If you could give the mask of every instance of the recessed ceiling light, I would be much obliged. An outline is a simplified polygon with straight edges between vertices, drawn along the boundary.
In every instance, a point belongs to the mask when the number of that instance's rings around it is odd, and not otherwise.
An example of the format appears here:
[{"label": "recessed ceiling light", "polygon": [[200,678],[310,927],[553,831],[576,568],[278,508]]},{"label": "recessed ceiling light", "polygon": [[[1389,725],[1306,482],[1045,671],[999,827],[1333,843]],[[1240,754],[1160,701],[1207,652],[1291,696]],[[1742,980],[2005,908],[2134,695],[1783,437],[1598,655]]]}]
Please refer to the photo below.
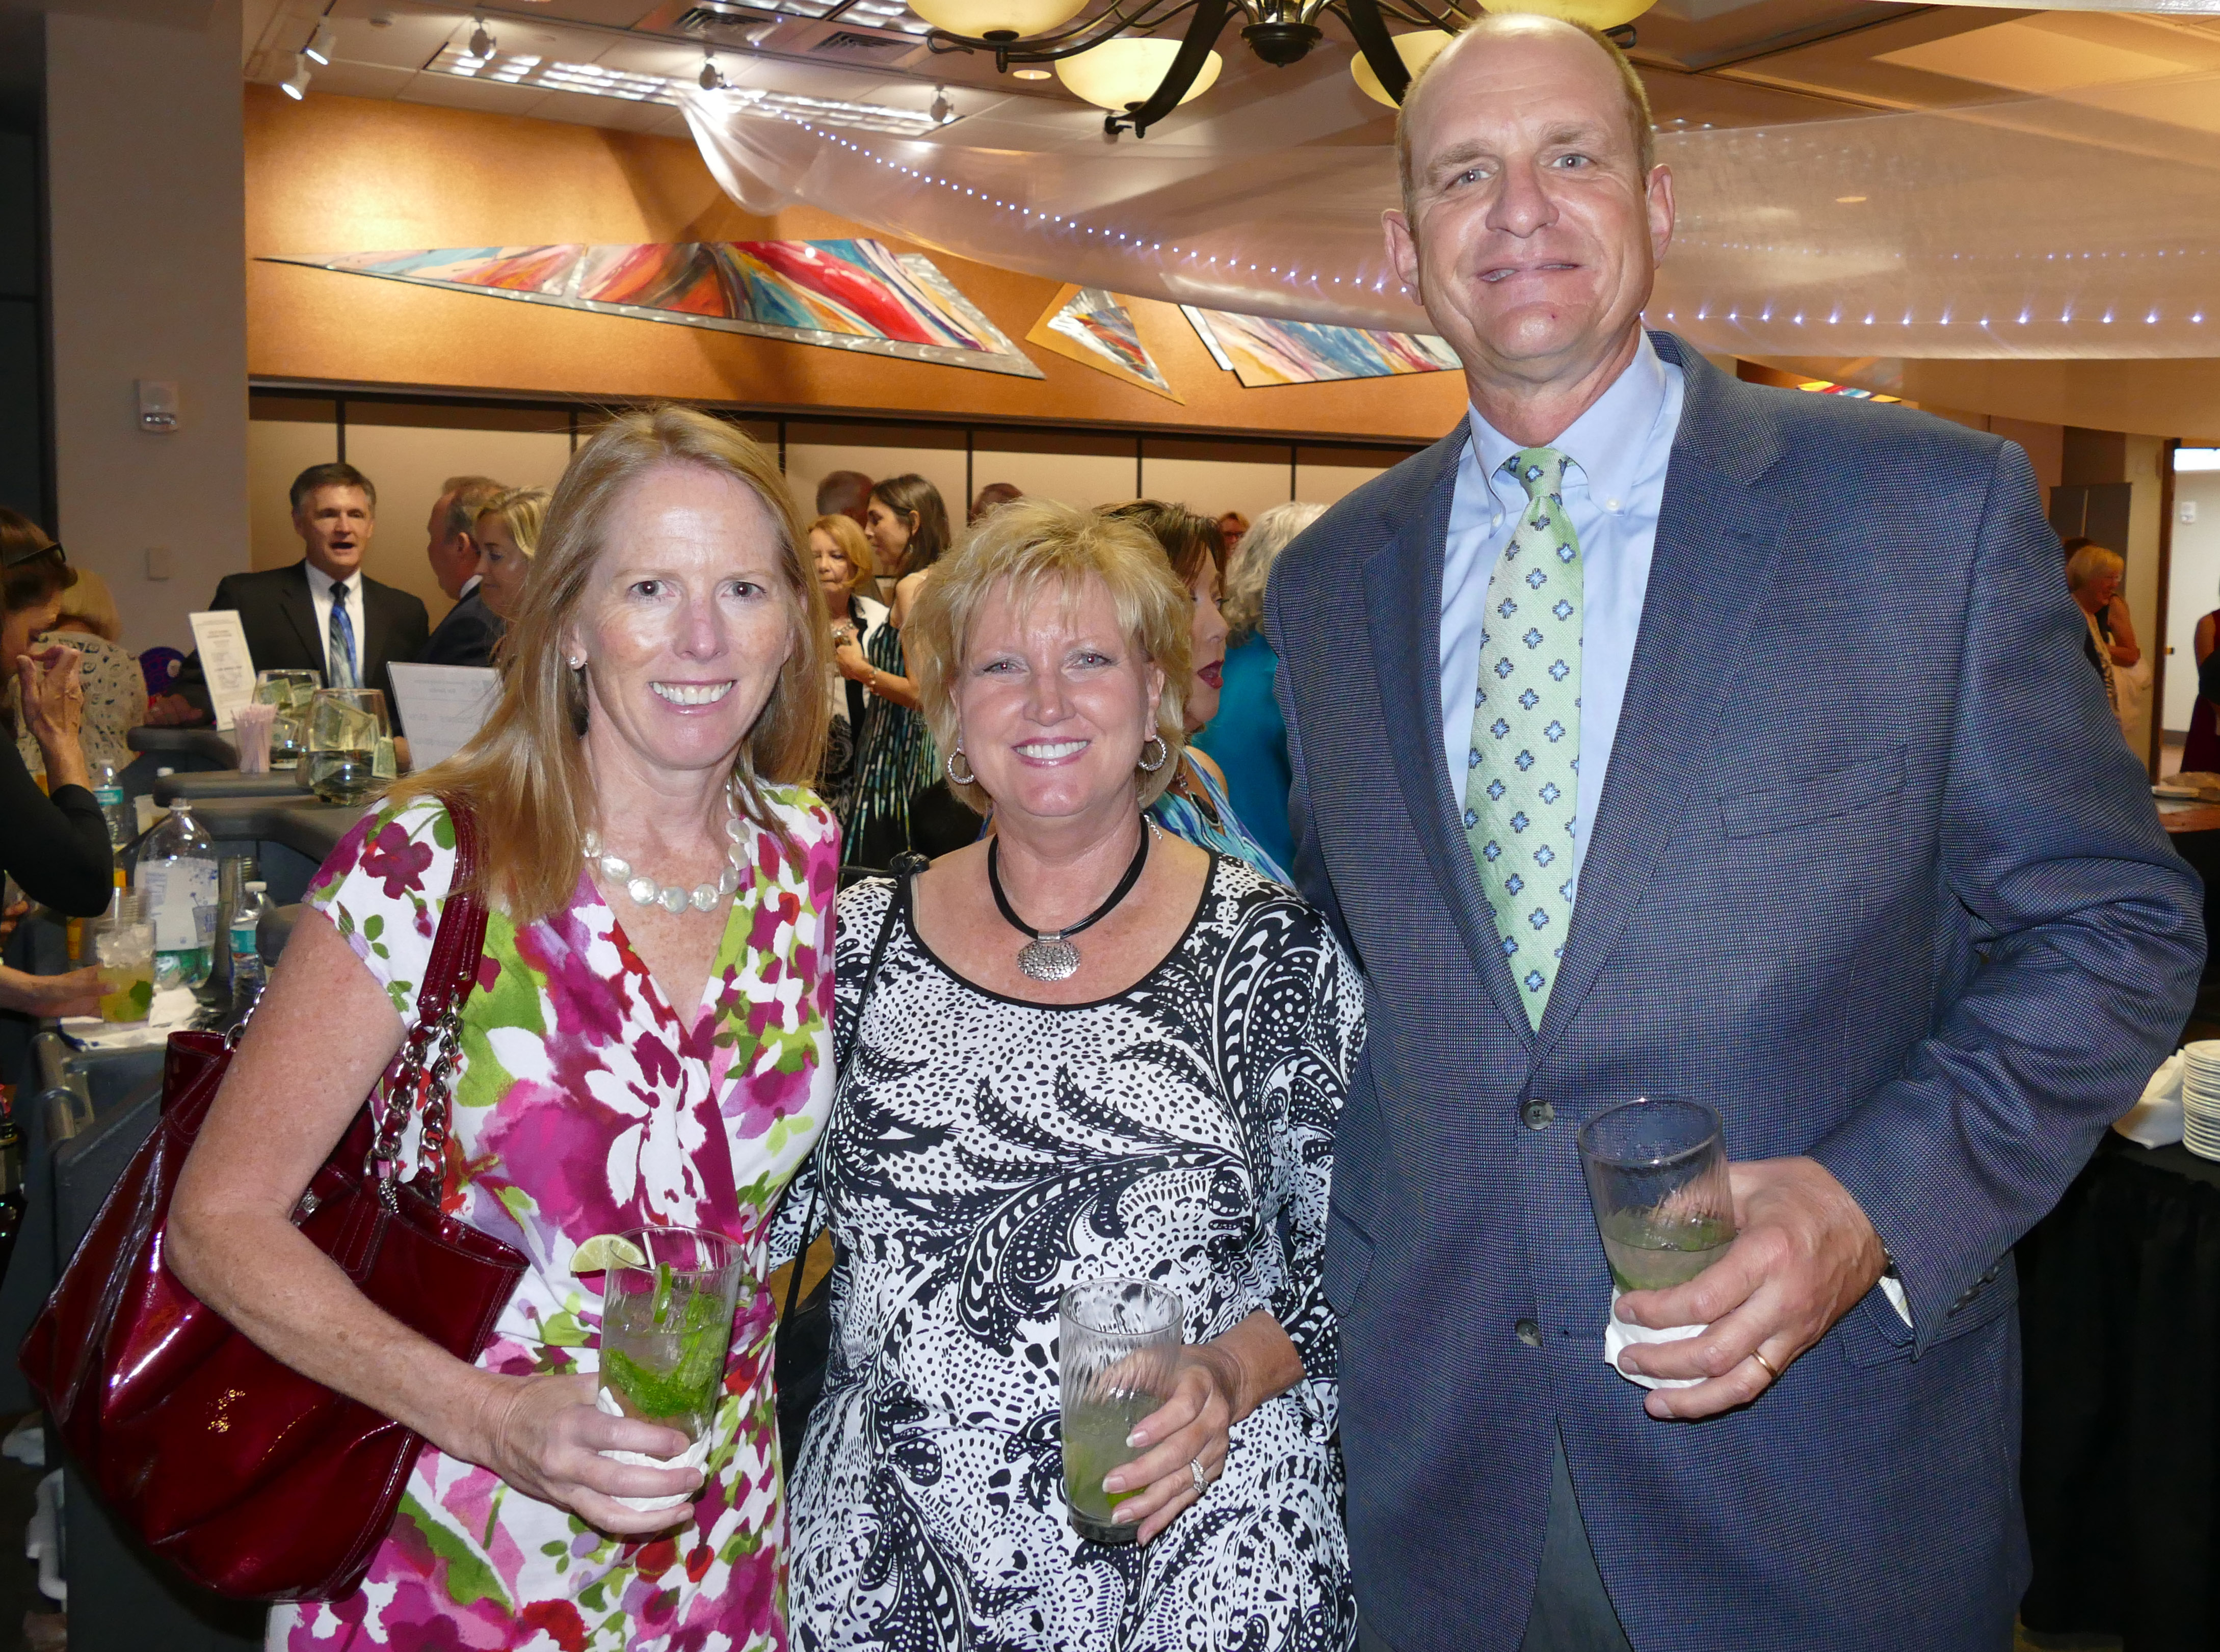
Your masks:
[{"label": "recessed ceiling light", "polygon": [[1862,203],[1868,198],[1861,194],[1836,197],[1836,203],[1841,204]]},{"label": "recessed ceiling light", "polygon": [[1014,78],[1030,81],[1045,80],[1052,78],[1051,71],[1036,67],[1014,69],[1011,72]]}]

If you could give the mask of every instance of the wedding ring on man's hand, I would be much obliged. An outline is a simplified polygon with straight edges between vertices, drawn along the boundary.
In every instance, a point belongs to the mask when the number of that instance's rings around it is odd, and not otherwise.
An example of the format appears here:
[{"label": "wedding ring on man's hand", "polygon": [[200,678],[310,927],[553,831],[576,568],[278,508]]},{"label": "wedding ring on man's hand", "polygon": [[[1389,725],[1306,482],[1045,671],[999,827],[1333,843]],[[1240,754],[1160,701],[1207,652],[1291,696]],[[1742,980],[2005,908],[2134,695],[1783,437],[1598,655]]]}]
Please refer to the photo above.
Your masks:
[{"label": "wedding ring on man's hand", "polygon": [[1199,1458],[1190,1461],[1190,1471],[1194,1481],[1194,1491],[1199,1498],[1207,1490],[1208,1481]]},{"label": "wedding ring on man's hand", "polygon": [[1757,1362],[1767,1373],[1771,1381],[1777,1382],[1780,1380],[1781,1372],[1760,1350],[1753,1350],[1750,1357]]}]

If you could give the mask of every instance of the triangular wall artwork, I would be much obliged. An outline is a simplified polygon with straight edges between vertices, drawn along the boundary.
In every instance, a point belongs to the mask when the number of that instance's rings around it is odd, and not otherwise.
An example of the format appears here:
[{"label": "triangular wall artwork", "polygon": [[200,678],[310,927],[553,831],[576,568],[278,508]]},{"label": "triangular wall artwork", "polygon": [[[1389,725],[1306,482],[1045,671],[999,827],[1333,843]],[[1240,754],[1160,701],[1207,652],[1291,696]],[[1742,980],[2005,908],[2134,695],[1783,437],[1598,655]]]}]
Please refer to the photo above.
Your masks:
[{"label": "triangular wall artwork", "polygon": [[1243,387],[1255,388],[1456,370],[1460,365],[1444,340],[1434,336],[1279,320],[1182,305],[1182,309],[1220,368],[1235,373]]},{"label": "triangular wall artwork", "polygon": [[268,261],[372,277],[461,292],[1030,377],[1045,375],[922,253],[895,253],[875,239],[716,243],[567,244],[530,246],[444,248],[270,258]]},{"label": "triangular wall artwork", "polygon": [[1103,289],[1065,284],[1026,337],[1027,340],[1138,387],[1184,404],[1139,338],[1136,322],[1126,300]]}]

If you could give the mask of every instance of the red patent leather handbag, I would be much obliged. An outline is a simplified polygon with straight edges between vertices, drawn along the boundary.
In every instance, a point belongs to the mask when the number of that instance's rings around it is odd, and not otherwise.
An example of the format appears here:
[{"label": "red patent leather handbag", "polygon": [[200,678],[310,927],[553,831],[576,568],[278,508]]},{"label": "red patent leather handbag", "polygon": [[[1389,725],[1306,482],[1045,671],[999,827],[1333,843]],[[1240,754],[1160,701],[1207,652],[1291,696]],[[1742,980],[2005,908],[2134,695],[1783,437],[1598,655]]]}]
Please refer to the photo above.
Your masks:
[{"label": "red patent leather handbag", "polygon": [[[195,1581],[232,1598],[288,1600],[336,1599],[355,1589],[389,1530],[423,1440],[402,1424],[301,1375],[270,1356],[185,1289],[164,1265],[165,1231],[175,1182],[231,1060],[228,1041],[210,1032],[177,1032],[168,1040],[161,1121],[109,1197],[22,1346],[19,1362],[72,1452],[116,1516]],[[445,903],[418,1001],[419,1018],[356,1122],[303,1194],[292,1220],[374,1303],[465,1362],[481,1353],[527,1263],[517,1250],[446,1214],[419,1187],[439,1188],[461,1007],[476,982],[487,918],[474,882],[478,861],[477,825],[466,807],[448,801],[456,835],[456,893]],[[403,1132],[413,1112],[423,1115],[417,1179],[397,1180]]]}]

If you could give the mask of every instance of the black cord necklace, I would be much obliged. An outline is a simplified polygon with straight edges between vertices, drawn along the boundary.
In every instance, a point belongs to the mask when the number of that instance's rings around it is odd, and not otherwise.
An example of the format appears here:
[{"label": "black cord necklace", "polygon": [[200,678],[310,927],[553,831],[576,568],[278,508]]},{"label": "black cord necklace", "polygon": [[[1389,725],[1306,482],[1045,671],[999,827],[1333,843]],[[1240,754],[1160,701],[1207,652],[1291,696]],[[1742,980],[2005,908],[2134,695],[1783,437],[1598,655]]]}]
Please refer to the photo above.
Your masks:
[{"label": "black cord necklace", "polygon": [[1001,915],[1012,927],[1031,938],[1017,952],[1019,969],[1030,978],[1045,982],[1061,981],[1077,972],[1082,956],[1068,938],[1094,925],[1117,907],[1136,885],[1145,865],[1151,833],[1150,823],[1144,818],[1138,844],[1125,874],[1106,900],[1087,917],[1060,932],[1044,932],[1025,923],[1013,910],[1003,889],[998,869],[999,838],[990,839],[988,868],[990,888]]}]

